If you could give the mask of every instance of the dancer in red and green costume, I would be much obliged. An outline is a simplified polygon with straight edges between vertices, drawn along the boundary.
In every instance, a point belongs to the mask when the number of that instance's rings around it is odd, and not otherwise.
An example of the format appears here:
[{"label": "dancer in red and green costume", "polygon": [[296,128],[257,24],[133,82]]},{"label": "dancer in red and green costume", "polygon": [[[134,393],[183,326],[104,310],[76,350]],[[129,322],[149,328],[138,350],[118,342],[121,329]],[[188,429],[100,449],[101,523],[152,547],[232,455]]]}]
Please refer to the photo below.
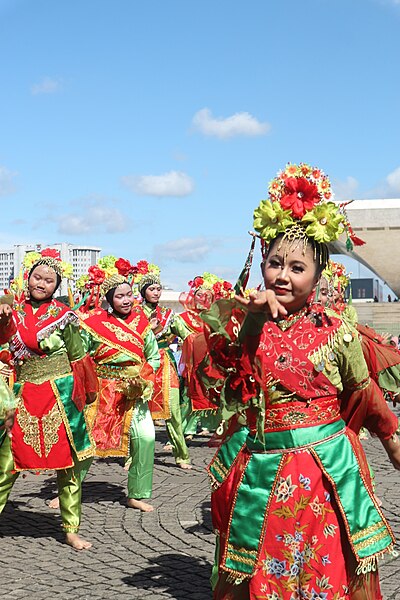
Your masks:
[{"label": "dancer in red and green costume", "polygon": [[1,446],[0,459],[0,511],[4,507],[16,479],[21,471],[56,469],[62,521],[67,543],[77,550],[87,549],[92,545],[78,535],[81,516],[81,488],[82,472],[86,472],[94,452],[94,442],[87,428],[84,410],[86,403],[94,401],[97,395],[98,383],[92,359],[85,352],[79,332],[78,315],[52,297],[63,277],[72,275],[72,267],[61,261],[57,250],[47,249],[39,253],[34,252],[28,253],[24,261],[27,289],[15,302],[13,313],[1,329],[0,344],[9,341],[9,348],[13,356],[16,373],[15,393],[18,401],[11,438],[5,438]]},{"label": "dancer in red and green costume", "polygon": [[189,282],[190,290],[188,294],[183,294],[180,300],[186,310],[178,315],[184,321],[187,327],[191,330],[191,334],[185,338],[182,348],[181,364],[183,365],[183,382],[181,398],[181,411],[183,432],[187,440],[197,433],[199,423],[203,433],[216,430],[221,420],[220,413],[204,394],[204,390],[197,375],[197,369],[206,352],[206,348],[203,331],[204,324],[199,315],[202,310],[209,309],[214,301],[232,295],[233,289],[231,283],[205,271],[201,276],[197,276]]},{"label": "dancer in red and green costume", "polygon": [[[305,164],[290,164],[269,184],[269,199],[262,202],[255,212],[254,226],[262,238],[264,291],[217,302],[202,316],[208,324],[209,361],[203,367],[203,380],[216,402],[236,412],[247,421],[247,427],[239,427],[235,418],[209,468],[213,488],[212,501],[213,524],[218,539],[213,577],[215,600],[319,598],[326,600],[381,598],[377,569],[379,557],[393,551],[394,537],[373,495],[366,458],[357,436],[341,418],[339,396],[344,389],[365,399],[381,392],[369,376],[356,330],[338,315],[331,316],[313,302],[317,283],[328,258],[327,243],[336,239],[345,231],[352,238],[344,208],[332,203],[330,183],[322,171]],[[400,445],[396,434],[397,418],[385,408],[370,425],[383,443],[396,467],[400,468]]]},{"label": "dancer in red and green costume", "polygon": [[[10,379],[14,373],[10,362],[11,356],[8,349],[0,349],[0,455],[1,453],[1,448],[6,436],[10,434],[14,421],[16,403],[16,399],[10,387]],[[10,328],[10,322],[9,318],[12,314],[12,308],[14,297],[12,294],[7,294],[0,297],[0,332],[7,324]]]},{"label": "dancer in red and green costume", "polygon": [[[87,416],[96,444],[96,457],[129,457],[127,506],[151,513],[153,506],[147,502],[152,497],[155,439],[155,431],[148,404],[153,392],[154,375],[160,364],[158,345],[147,318],[138,306],[134,306],[135,300],[131,285],[135,270],[128,260],[108,256],[102,258],[97,265],[89,268],[89,287],[98,290],[98,296],[106,300],[109,309],[97,308],[88,312],[80,311],[81,324],[85,346],[93,357],[100,384],[100,391],[97,401],[88,408]],[[92,304],[92,298],[89,294],[88,304]]]},{"label": "dancer in red and green costume", "polygon": [[[396,404],[400,391],[400,352],[389,340],[386,336],[378,333],[372,327],[358,323],[358,315],[351,301],[345,302],[345,292],[350,284],[350,275],[343,264],[330,260],[322,275],[317,290],[317,300],[326,306],[328,310],[339,315],[358,330],[365,360],[367,364],[370,376],[380,388],[386,400],[391,401]],[[343,398],[342,412],[347,424],[355,430],[359,430],[363,426],[364,416],[363,411],[350,403],[351,399]]]},{"label": "dancer in red and green costume", "polygon": [[159,303],[162,291],[159,268],[144,261],[139,261],[136,266],[138,270],[135,280],[142,298],[141,307],[148,319],[157,340],[161,358],[161,364],[156,373],[153,397],[149,403],[153,419],[165,419],[168,436],[177,465],[186,470],[191,468],[189,454],[183,433],[180,409],[180,398],[179,381],[177,367],[174,357],[169,345],[176,336],[183,340],[192,332],[172,309],[163,306]]}]

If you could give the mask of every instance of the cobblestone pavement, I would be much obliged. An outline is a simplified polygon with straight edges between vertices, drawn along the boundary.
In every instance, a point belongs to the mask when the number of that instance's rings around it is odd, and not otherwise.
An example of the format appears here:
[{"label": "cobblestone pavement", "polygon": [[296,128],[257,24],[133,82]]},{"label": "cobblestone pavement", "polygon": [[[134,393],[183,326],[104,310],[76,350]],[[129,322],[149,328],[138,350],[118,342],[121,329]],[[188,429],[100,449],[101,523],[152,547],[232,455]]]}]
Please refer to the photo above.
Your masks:
[{"label": "cobblestone pavement", "polygon": [[[148,599],[207,600],[211,598],[209,579],[214,547],[214,537],[211,531],[209,489],[205,467],[213,453],[203,438],[197,436],[191,444],[190,450],[193,462],[193,470],[189,472],[177,468],[170,454],[163,451],[165,435],[162,429],[157,429],[157,436],[153,503],[156,508],[155,512],[145,514],[125,507],[125,489],[127,474],[118,460],[98,460],[93,463],[84,485],[83,513],[81,534],[93,542],[93,548],[87,552],[77,552],[63,544],[58,513],[48,508],[46,502],[56,492],[54,475],[42,476],[31,474],[16,481],[10,500],[0,520],[0,561],[2,576],[0,596],[15,599],[51,600],[56,599],[98,600],[118,598],[141,600]],[[366,440],[365,446],[376,475],[377,492],[384,505],[386,514],[400,540],[400,473],[393,470],[376,440]],[[400,558],[381,567],[382,587],[385,599],[400,600]]]}]

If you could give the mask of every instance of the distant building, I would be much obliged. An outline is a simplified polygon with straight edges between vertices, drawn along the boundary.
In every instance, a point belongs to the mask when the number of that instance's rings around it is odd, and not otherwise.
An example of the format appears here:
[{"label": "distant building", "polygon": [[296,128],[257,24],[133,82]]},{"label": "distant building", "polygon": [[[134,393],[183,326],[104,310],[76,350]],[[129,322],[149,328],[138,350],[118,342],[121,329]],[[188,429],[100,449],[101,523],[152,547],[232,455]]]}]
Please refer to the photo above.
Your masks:
[{"label": "distant building", "polygon": [[[370,278],[359,278],[355,279],[351,278],[351,292],[353,301],[357,302],[358,301],[372,301],[376,298],[379,302],[383,302],[383,289],[378,279]],[[347,298],[349,294],[349,287],[346,291]]]},{"label": "distant building", "polygon": [[[64,242],[52,244],[16,244],[11,247],[0,249],[0,291],[9,287],[11,281],[20,271],[25,254],[33,251],[38,252],[47,247],[58,250],[60,254],[60,259],[73,265],[73,279],[68,283],[74,291],[74,283],[81,275],[86,274],[89,267],[97,263],[100,256],[101,248],[89,246],[82,246],[74,245]],[[66,295],[68,291],[67,288],[67,283],[64,279],[60,287],[60,295]]]}]

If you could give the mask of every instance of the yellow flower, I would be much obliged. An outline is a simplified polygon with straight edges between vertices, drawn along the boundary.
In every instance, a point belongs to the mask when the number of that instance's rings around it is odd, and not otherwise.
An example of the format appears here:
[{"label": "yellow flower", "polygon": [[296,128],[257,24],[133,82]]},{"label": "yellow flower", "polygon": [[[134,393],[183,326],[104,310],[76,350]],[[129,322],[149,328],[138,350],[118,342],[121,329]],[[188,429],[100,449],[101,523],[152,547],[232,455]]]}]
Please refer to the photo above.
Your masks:
[{"label": "yellow flower", "polygon": [[302,222],[309,223],[305,230],[306,235],[314,238],[317,242],[324,243],[328,243],[337,239],[344,230],[344,217],[339,211],[338,206],[332,202],[328,202],[316,206],[302,217]]},{"label": "yellow flower", "polygon": [[261,237],[268,242],[276,237],[280,233],[285,231],[287,227],[295,223],[290,215],[291,211],[289,210],[283,210],[278,201],[271,202],[268,200],[263,200],[254,212],[254,220],[253,225],[256,231],[260,233]]}]

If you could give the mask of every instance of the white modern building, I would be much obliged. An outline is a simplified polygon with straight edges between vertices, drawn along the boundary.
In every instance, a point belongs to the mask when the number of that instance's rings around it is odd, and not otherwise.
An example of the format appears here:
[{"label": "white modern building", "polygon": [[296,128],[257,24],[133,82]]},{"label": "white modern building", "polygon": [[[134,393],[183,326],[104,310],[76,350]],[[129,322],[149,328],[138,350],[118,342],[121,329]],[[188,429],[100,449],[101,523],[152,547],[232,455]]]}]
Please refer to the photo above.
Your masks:
[{"label": "white modern building", "polygon": [[[86,274],[89,267],[97,263],[100,256],[101,248],[98,247],[73,245],[65,242],[50,244],[15,244],[14,246],[6,248],[0,248],[0,292],[9,287],[11,281],[20,271],[25,254],[33,251],[38,252],[47,247],[55,249],[60,253],[60,259],[73,265],[73,280],[68,283],[74,291],[74,283],[81,275]],[[63,281],[60,288],[60,295],[66,295],[68,290],[67,286],[67,282]]]}]

